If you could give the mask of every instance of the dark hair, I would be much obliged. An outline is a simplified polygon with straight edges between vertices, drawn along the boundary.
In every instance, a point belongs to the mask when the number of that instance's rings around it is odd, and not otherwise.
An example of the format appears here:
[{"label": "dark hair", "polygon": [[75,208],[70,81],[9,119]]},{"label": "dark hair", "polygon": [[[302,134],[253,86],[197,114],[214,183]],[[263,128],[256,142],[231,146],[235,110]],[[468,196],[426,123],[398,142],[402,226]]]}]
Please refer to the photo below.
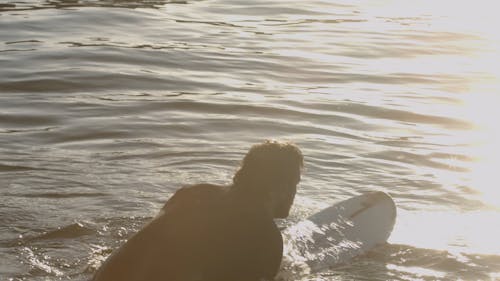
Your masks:
[{"label": "dark hair", "polygon": [[237,187],[248,187],[253,189],[258,192],[269,192],[269,189],[274,185],[297,176],[297,174],[303,166],[303,156],[299,148],[295,145],[289,142],[282,142],[271,140],[267,140],[261,144],[253,145],[244,158],[240,167],[233,177],[233,184]]}]

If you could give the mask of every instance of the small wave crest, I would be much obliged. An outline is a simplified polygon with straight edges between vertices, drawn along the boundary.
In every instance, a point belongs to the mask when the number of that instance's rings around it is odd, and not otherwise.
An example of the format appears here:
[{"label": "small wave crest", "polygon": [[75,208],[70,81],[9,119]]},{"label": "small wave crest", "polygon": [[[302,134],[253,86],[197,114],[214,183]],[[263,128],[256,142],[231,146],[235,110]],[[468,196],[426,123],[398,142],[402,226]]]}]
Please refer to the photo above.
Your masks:
[{"label": "small wave crest", "polygon": [[96,231],[94,229],[79,222],[78,222],[62,227],[58,227],[57,229],[46,232],[29,240],[34,241],[54,239],[60,239],[75,238],[83,236],[96,234]]}]

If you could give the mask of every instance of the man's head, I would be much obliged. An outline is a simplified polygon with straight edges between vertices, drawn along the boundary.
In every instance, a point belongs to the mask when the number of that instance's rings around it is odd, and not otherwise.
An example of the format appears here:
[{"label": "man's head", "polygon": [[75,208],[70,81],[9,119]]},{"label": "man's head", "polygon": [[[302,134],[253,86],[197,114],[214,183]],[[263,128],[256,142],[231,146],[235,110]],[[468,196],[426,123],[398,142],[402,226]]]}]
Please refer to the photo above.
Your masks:
[{"label": "man's head", "polygon": [[246,155],[240,168],[236,173],[233,179],[234,186],[240,188],[262,200],[267,200],[271,205],[274,217],[281,218],[287,217],[295,196],[296,191],[296,187],[300,179],[301,170],[303,165],[303,157],[301,152],[298,147],[290,143],[286,143],[274,141],[265,141],[264,143],[253,146]]}]

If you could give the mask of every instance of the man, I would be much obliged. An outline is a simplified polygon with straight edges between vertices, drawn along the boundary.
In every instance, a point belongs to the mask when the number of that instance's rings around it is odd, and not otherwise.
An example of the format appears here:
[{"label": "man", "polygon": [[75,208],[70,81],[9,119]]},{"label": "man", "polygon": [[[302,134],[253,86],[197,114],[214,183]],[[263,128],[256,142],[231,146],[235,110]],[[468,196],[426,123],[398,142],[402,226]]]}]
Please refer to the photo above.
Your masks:
[{"label": "man", "polygon": [[272,280],[277,273],[282,259],[283,245],[281,233],[272,219],[287,217],[293,202],[303,163],[302,152],[293,144],[274,141],[267,141],[252,147],[244,158],[241,166],[234,176],[232,186],[219,186],[208,184],[202,184],[181,188],[168,200],[157,217],[155,218],[112,255],[101,267],[94,276],[94,281],[249,281]]}]

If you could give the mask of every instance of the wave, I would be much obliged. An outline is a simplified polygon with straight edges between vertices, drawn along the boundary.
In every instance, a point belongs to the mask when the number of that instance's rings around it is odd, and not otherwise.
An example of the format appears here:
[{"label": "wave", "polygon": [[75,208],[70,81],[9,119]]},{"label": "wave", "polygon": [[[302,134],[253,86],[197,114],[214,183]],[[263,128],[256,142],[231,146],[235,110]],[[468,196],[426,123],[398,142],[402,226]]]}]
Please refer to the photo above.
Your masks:
[{"label": "wave", "polygon": [[94,235],[98,232],[94,229],[81,223],[74,223],[69,225],[56,228],[58,229],[48,231],[40,235],[30,238],[29,237],[29,241],[52,240],[73,238],[77,238],[83,236]]}]

